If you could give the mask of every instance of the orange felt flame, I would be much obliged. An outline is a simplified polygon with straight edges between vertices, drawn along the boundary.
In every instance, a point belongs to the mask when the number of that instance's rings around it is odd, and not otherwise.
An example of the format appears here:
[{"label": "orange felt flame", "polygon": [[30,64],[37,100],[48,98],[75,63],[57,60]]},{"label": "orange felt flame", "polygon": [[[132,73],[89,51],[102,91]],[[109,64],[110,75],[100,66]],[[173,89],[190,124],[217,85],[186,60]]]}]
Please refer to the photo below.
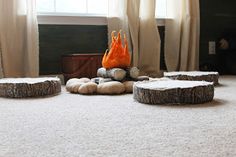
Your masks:
[{"label": "orange felt flame", "polygon": [[108,49],[105,53],[102,60],[102,66],[107,69],[116,68],[127,68],[129,67],[131,62],[131,58],[128,49],[128,43],[125,34],[124,35],[124,47],[123,47],[121,39],[121,33],[119,32],[117,36],[117,38],[114,34],[114,32],[113,31],[111,35],[112,37],[112,41],[110,46],[110,50],[108,53]]}]

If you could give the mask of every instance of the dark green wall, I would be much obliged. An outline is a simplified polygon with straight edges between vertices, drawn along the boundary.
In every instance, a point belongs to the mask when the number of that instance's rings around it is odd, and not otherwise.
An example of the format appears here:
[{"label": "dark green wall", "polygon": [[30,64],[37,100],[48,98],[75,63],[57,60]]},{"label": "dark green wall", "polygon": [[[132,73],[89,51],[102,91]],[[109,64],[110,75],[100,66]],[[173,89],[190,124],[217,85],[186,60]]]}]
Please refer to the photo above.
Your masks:
[{"label": "dark green wall", "polygon": [[226,32],[236,32],[236,1],[234,0],[200,0],[200,15],[201,20],[200,46],[200,65],[207,65],[209,70],[213,69],[219,70],[219,67],[225,65],[219,65],[223,63],[221,63],[221,56],[219,56],[220,51],[217,47],[216,49],[216,54],[218,55],[209,55],[208,52],[208,42],[210,41],[214,41],[218,42],[220,37]]},{"label": "dark green wall", "polygon": [[40,74],[56,74],[61,73],[61,56],[65,54],[76,53],[103,53],[107,48],[107,26],[82,25],[76,26],[78,25],[39,25],[39,29],[40,59]]},{"label": "dark green wall", "polygon": [[161,45],[160,60],[160,69],[162,70],[166,70],[166,68],[164,56],[164,42],[165,28],[164,26],[159,26],[158,28],[161,40]]}]

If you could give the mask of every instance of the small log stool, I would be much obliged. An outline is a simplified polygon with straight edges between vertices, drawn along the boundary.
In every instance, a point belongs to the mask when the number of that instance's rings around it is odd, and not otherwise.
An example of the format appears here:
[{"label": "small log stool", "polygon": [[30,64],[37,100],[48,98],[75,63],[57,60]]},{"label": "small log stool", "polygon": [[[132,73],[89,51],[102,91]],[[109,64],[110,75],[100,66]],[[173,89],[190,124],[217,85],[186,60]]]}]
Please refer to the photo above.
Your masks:
[{"label": "small log stool", "polygon": [[218,81],[219,77],[219,73],[217,72],[211,72],[195,71],[181,71],[179,72],[164,72],[164,77],[166,77],[177,80],[184,80],[201,81],[214,82],[214,85],[218,85],[219,83]]},{"label": "small log stool", "polygon": [[57,94],[61,92],[61,83],[59,78],[50,77],[47,77],[43,78],[8,78],[0,79],[0,97],[17,98],[36,97],[40,97],[49,95],[53,95]]},{"label": "small log stool", "polygon": [[213,100],[214,94],[214,87],[213,83],[208,82],[204,81],[187,81],[173,80],[170,80],[166,81],[150,81],[138,82],[134,84],[133,91],[133,95],[134,99],[138,101],[138,102],[150,104],[195,104],[208,102]]}]

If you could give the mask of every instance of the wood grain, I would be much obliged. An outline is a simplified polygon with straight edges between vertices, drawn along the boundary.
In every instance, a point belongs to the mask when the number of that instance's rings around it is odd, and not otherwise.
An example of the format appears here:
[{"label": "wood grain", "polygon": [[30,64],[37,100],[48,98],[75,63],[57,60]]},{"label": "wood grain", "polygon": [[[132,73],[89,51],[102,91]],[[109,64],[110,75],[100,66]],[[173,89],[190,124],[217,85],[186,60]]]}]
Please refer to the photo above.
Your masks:
[{"label": "wood grain", "polygon": [[195,71],[190,71],[188,72],[184,71],[180,72],[182,71],[178,72],[164,72],[164,77],[166,77],[177,80],[187,80],[198,81],[202,81],[213,82],[215,86],[219,84],[218,80],[219,78],[219,73],[217,72],[211,72]]}]

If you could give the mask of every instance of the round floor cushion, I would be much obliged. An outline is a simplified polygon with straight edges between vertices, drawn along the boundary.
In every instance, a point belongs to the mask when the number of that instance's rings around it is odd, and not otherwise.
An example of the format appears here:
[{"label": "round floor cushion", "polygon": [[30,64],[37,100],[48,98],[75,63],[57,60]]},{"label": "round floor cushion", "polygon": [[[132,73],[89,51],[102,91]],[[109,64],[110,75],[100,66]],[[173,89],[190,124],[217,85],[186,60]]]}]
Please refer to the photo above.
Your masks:
[{"label": "round floor cushion", "polygon": [[44,77],[42,78],[6,78],[0,79],[0,95],[1,97],[16,98],[36,97],[40,97],[44,96],[53,95],[57,94],[61,92],[61,83],[59,78],[55,77]]},{"label": "round floor cushion", "polygon": [[178,72],[164,72],[164,77],[166,77],[177,80],[184,80],[201,81],[214,82],[214,85],[218,85],[219,83],[218,81],[219,77],[219,73],[217,72],[213,72],[197,71],[180,71]]},{"label": "round floor cushion", "polygon": [[213,100],[214,94],[214,87],[213,83],[208,82],[204,81],[187,81],[173,80],[170,80],[166,81],[154,81],[138,82],[134,84],[133,95],[135,100],[142,103],[153,104],[195,104],[208,102]]}]

